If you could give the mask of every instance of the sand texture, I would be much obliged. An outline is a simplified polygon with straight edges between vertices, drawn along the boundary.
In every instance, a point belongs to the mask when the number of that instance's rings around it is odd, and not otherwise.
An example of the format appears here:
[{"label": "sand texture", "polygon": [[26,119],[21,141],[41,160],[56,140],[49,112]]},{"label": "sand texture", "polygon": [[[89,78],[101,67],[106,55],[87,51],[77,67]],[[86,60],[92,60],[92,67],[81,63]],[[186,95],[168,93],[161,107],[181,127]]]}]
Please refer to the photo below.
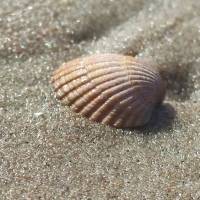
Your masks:
[{"label": "sand texture", "polygon": [[[200,50],[200,0],[100,0],[61,0],[57,1],[51,0],[0,0],[0,7],[0,174],[0,199],[24,199],[28,200],[43,199],[107,199],[157,199],[161,200],[172,199],[200,200]],[[145,61],[161,74],[163,79],[167,84],[167,92],[165,100],[161,107],[155,109],[149,123],[142,127],[135,129],[118,129],[93,122],[76,114],[57,100],[51,88],[51,75],[62,63],[81,56],[89,55],[94,53],[116,53],[135,56]]]}]

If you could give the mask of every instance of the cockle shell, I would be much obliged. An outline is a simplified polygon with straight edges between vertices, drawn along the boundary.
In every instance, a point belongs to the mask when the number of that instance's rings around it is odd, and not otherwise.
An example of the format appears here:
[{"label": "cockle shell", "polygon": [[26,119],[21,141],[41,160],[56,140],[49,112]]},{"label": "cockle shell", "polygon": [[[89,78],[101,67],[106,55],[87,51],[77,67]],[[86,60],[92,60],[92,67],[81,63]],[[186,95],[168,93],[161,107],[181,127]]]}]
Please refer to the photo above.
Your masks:
[{"label": "cockle shell", "polygon": [[72,110],[94,121],[101,122],[108,125],[121,128],[141,126],[149,121],[153,109],[155,105],[162,102],[165,96],[166,90],[166,86],[159,74],[154,71],[144,62],[133,57],[113,54],[99,54],[76,59],[64,64],[56,70],[52,78],[52,86],[57,98],[61,100],[63,104],[70,106]]}]

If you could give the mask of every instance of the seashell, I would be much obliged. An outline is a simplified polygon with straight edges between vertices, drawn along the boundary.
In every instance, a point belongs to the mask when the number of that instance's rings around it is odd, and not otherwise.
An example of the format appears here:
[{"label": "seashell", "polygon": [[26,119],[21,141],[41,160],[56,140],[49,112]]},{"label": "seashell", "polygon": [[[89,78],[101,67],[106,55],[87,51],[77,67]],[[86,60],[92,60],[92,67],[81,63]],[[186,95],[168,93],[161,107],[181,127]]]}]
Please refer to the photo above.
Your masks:
[{"label": "seashell", "polygon": [[141,126],[149,121],[152,111],[156,104],[158,104],[162,102],[165,96],[166,90],[166,86],[159,74],[154,71],[144,62],[133,57],[113,54],[98,54],[87,57],[79,58],[68,62],[59,67],[55,72],[52,78],[52,86],[57,98],[62,101],[63,104],[70,106],[72,110],[87,118],[97,122],[101,122],[108,125],[120,128]]}]

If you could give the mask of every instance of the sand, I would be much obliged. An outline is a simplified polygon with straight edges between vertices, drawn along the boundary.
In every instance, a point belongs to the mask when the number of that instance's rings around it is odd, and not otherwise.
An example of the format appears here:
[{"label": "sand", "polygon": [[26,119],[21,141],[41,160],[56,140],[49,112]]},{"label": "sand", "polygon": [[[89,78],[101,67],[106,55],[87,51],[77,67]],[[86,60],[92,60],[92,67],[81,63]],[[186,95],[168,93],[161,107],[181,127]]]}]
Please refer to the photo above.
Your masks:
[{"label": "sand", "polygon": [[[200,52],[200,1],[190,0],[117,0],[85,1],[61,0],[57,2],[52,0],[39,1],[33,0],[1,0],[0,5],[0,155],[0,199],[130,199],[200,199]],[[116,53],[135,56],[147,62],[160,73],[167,85],[167,94],[163,105],[155,110],[149,123],[142,127],[135,129],[117,129],[85,119],[74,113],[67,107],[62,105],[55,97],[50,82],[53,71],[66,61],[95,53]]]}]

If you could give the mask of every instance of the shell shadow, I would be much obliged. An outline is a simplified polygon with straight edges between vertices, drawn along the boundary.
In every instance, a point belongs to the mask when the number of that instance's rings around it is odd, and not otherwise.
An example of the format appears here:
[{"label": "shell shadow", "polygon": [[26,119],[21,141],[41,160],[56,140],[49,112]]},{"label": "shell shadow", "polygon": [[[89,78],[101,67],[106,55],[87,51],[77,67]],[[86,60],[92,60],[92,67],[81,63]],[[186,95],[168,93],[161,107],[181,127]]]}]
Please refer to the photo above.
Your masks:
[{"label": "shell shadow", "polygon": [[147,134],[156,134],[159,132],[169,131],[171,128],[176,115],[176,112],[174,108],[168,103],[163,103],[162,105],[156,106],[152,113],[150,120],[148,123],[140,127],[135,128],[134,130],[138,133]]}]

